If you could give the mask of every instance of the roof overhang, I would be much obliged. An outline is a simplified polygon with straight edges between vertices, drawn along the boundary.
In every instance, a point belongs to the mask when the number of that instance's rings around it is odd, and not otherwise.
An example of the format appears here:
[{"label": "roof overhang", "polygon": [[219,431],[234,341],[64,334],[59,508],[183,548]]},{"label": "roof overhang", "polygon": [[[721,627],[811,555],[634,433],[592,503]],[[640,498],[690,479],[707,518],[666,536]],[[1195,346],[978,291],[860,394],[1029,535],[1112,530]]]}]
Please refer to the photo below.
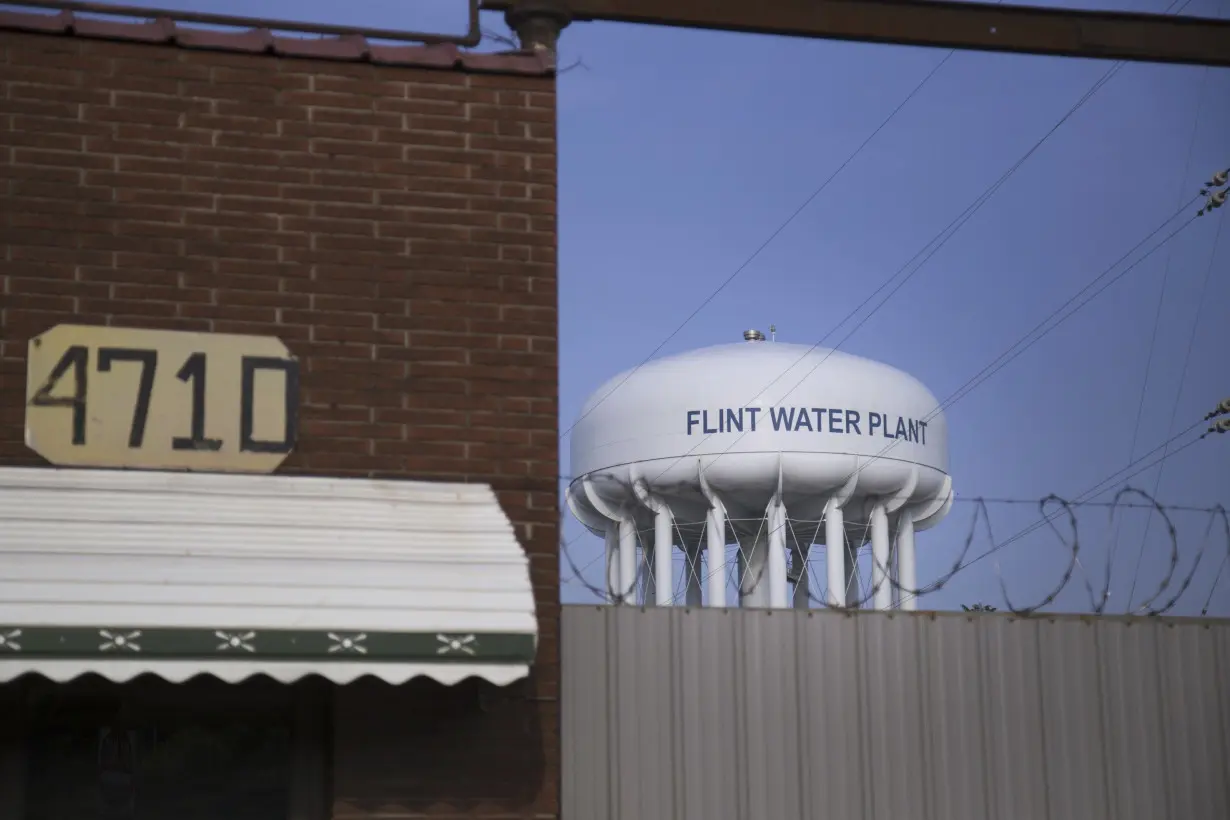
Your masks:
[{"label": "roof overhang", "polygon": [[118,682],[149,673],[177,683],[205,673],[233,683],[261,673],[286,683],[314,674],[340,684],[368,675],[396,684],[421,675],[449,684],[474,676],[502,685],[526,676],[536,651],[537,625],[528,561],[491,488],[485,485],[297,477],[0,467],[0,682],[33,673],[61,681],[92,673]]}]

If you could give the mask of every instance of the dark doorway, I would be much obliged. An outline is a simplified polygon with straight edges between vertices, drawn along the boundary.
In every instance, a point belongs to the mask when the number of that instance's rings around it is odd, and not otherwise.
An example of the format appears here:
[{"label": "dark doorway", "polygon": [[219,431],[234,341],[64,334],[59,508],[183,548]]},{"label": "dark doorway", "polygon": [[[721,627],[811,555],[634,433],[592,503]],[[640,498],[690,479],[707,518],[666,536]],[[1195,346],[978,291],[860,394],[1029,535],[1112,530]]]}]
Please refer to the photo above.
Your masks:
[{"label": "dark doorway", "polygon": [[287,820],[290,801],[294,714],[289,688],[263,678],[235,685],[204,677],[177,685],[151,677],[117,685],[92,676],[61,685],[42,680],[27,681],[24,688],[26,715],[26,779],[24,820]]}]

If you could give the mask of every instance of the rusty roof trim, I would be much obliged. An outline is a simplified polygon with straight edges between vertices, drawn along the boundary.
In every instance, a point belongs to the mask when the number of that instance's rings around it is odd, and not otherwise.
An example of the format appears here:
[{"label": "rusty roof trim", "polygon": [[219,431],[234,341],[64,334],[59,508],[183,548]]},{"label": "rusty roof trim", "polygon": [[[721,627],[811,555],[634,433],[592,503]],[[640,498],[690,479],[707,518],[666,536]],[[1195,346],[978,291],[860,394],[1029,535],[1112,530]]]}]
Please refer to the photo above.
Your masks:
[{"label": "rusty roof trim", "polygon": [[463,51],[455,45],[446,43],[392,45],[374,43],[359,34],[316,38],[281,36],[266,28],[231,31],[221,31],[184,25],[167,16],[139,23],[80,16],[65,9],[53,14],[0,9],[0,29],[101,39],[171,45],[189,49],[211,50],[350,62],[364,62],[393,67],[407,67],[534,76],[552,76],[556,69],[550,54],[539,52],[480,53]]}]

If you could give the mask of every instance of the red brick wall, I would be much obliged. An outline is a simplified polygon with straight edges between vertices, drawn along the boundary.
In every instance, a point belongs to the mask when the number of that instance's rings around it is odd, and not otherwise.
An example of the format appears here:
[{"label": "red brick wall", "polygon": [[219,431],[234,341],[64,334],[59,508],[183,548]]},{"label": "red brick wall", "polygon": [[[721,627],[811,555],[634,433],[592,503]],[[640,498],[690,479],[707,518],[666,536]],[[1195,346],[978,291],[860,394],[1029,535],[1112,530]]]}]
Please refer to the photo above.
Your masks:
[{"label": "red brick wall", "polygon": [[27,338],[62,322],[277,335],[302,359],[302,441],[284,469],[295,473],[479,481],[492,483],[532,558],[542,635],[534,677],[480,709],[474,687],[417,683],[395,690],[341,689],[336,701],[333,793],[338,817],[432,811],[474,816],[556,815],[559,774],[558,708],[556,147],[554,79],[220,53],[65,36],[0,32],[0,464],[39,464],[23,443],[24,360]]}]

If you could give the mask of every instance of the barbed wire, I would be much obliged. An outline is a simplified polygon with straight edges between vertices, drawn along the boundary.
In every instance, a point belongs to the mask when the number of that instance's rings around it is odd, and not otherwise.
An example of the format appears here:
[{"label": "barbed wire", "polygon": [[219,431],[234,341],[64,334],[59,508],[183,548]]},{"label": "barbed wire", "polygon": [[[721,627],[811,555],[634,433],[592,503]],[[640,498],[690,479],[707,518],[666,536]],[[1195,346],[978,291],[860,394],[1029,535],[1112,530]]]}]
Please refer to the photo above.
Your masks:
[{"label": "barbed wire", "polygon": [[[1088,503],[1089,499],[1094,498],[1107,492],[1111,486],[1119,482],[1124,482],[1182,452],[1207,436],[1207,432],[1199,437],[1192,439],[1176,450],[1169,450],[1169,446],[1204,423],[1199,422],[1147,452],[1126,468],[1119,470],[1091,487],[1067,503],[1074,507]],[[1054,517],[1044,513],[1041,519],[1028,526],[971,560],[966,566],[976,563],[998,552],[1052,522]],[[1142,466],[1136,467],[1158,451],[1163,451],[1161,457]],[[1207,512],[1210,510],[1196,509],[1200,512]]]},{"label": "barbed wire", "polygon": [[[1076,510],[1083,507],[1107,509],[1112,528],[1121,509],[1148,509],[1162,518],[1171,547],[1167,571],[1155,593],[1134,610],[1139,614],[1158,615],[1172,610],[1191,587],[1208,550],[1214,522],[1222,519],[1226,548],[1201,612],[1205,615],[1230,558],[1230,519],[1222,506],[1163,505],[1149,493],[1131,486],[1119,490],[1110,502],[1093,501],[1116,482],[1126,481],[1172,458],[1211,434],[1207,431],[1172,450],[1171,445],[1204,424],[1203,420],[1189,427],[1070,500],[1053,494],[1038,501],[1040,519],[999,543],[995,539],[988,507],[992,504],[1023,504],[1024,498],[961,498],[975,507],[961,550],[949,570],[919,589],[905,588],[888,568],[892,566],[900,529],[891,533],[886,565],[872,552],[873,576],[880,580],[854,601],[845,596],[843,604],[832,604],[811,592],[809,554],[818,534],[820,521],[786,521],[804,562],[798,574],[808,573],[808,599],[819,608],[849,609],[862,607],[887,581],[898,593],[897,607],[907,600],[940,591],[957,575],[983,559],[996,554],[1044,526],[1049,527],[1069,550],[1069,560],[1054,589],[1032,606],[1014,604],[997,563],[996,571],[1007,610],[1024,617],[1053,603],[1070,582],[1077,569],[1081,570],[1092,611],[1101,614],[1110,596],[1110,576],[1108,567],[1100,596],[1080,562],[1081,545]],[[1160,607],[1151,606],[1171,587],[1180,561],[1178,534],[1172,513],[1203,513],[1211,516],[1195,560],[1173,596]],[[618,603],[635,603],[634,593],[645,577],[646,560],[638,561],[636,576],[622,592],[590,583],[571,555],[571,542],[561,541],[561,551],[573,575],[563,582],[578,582],[599,598]],[[752,545],[768,545],[762,536],[767,518],[731,521],[732,525],[757,523]],[[967,561],[981,523],[990,548]],[[685,539],[678,520],[673,523],[679,543],[703,543],[705,524],[700,524],[700,539]],[[738,586],[745,591],[758,583],[763,569],[749,577],[745,569]],[[1072,536],[1067,540],[1053,523],[1061,515],[1066,515]],[[817,524],[811,539],[798,539],[795,526]],[[864,523],[861,537],[843,542],[843,550],[856,541],[859,547],[866,544],[870,523]],[[736,536],[735,554],[743,558],[745,567],[753,562]],[[696,581],[702,586],[724,567],[718,567]],[[637,532],[637,542],[646,556],[646,532]],[[699,567],[699,555],[684,559],[693,572]],[[685,593],[674,593],[673,604]],[[1137,504],[1127,500],[1129,496],[1141,499]],[[695,527],[699,522],[685,522],[684,526]],[[1148,460],[1161,450],[1161,457]]]},{"label": "barbed wire", "polygon": [[[1211,564],[1210,553],[1221,541],[1220,560],[1199,611],[1206,616],[1230,560],[1230,515],[1221,504],[1209,507],[1164,505],[1143,489],[1127,486],[1117,491],[1111,503],[1086,503],[1052,494],[1036,501],[1041,521],[1007,539],[996,542],[989,508],[995,500],[970,499],[974,509],[961,541],[961,547],[947,572],[915,590],[903,586],[891,571],[883,570],[878,576],[898,591],[897,609],[906,599],[935,593],[987,555],[998,553],[1040,527],[1050,528],[1068,556],[1055,583],[1034,603],[1024,605],[1015,599],[997,561],[995,571],[1005,611],[1025,618],[1053,604],[1080,573],[1092,614],[1104,614],[1112,597],[1109,570],[1104,573],[1096,586],[1084,560],[1079,509],[1107,510],[1109,533],[1121,511],[1127,509],[1147,510],[1161,518],[1165,529],[1169,555],[1155,592],[1134,608],[1132,614],[1157,617],[1173,610],[1193,587],[1201,567]],[[625,590],[615,590],[590,583],[567,549],[561,551],[577,582],[597,597],[618,604],[636,604],[635,593],[641,588],[645,605],[654,605],[647,586],[642,588],[652,553],[649,529],[638,531],[638,546],[643,550],[635,581]],[[876,583],[852,596],[849,588],[831,604],[827,594],[816,595],[812,590],[814,541],[791,556],[802,557],[802,566],[791,565],[800,581],[807,573],[807,597],[813,608],[843,610],[863,609],[882,587]],[[710,578],[734,564],[730,559],[700,575],[702,548],[673,559],[683,563],[685,570],[671,596],[670,605],[675,605],[685,598],[689,585],[702,590]],[[1180,544],[1180,529],[1173,516],[1176,512],[1207,515],[1202,536],[1185,572],[1175,584],[1183,554]],[[744,572],[734,583],[741,594],[759,579],[746,571],[756,550],[769,548],[758,536],[750,549],[743,538],[726,549],[742,560]],[[865,545],[870,525],[861,524],[861,535],[847,538],[841,549]],[[966,560],[980,534],[993,546],[973,559]],[[889,541],[888,565],[892,565],[898,542],[894,531]],[[813,521],[791,521],[791,528],[818,524]],[[749,525],[757,523],[751,519],[736,519],[732,524]],[[870,551],[872,567],[882,567],[874,553]],[[1158,604],[1169,589],[1174,593]],[[1218,529],[1222,538],[1213,538]],[[1061,518],[1066,526],[1056,526]]]},{"label": "barbed wire", "polygon": [[[1126,468],[1117,471],[1080,494],[1073,500],[1061,499],[1064,503],[1063,510],[1070,511],[1107,492],[1111,486],[1119,482],[1125,482],[1181,453],[1210,434],[1206,432],[1173,450],[1169,449],[1175,441],[1187,435],[1197,427],[1202,426],[1204,422],[1198,422],[1146,453]],[[962,565],[957,571],[961,571],[1003,550],[1044,526],[1052,526],[1057,514],[1047,514],[1044,508],[1040,519],[1001,542],[995,544],[989,549]],[[1224,510],[1219,504],[1211,508],[1187,508],[1191,511],[1224,515]],[[1021,612],[1036,610],[1051,601],[1045,600],[1032,607],[1022,608]],[[940,587],[928,587],[918,591],[914,597],[931,592]],[[1163,455],[1142,466],[1137,466],[1159,451]],[[1151,507],[1156,501],[1151,494],[1144,493]],[[1210,592],[1209,603],[1220,576],[1220,571]],[[1230,527],[1227,531],[1227,550],[1230,555]],[[1079,556],[1079,542],[1074,552]],[[1179,509],[1172,507],[1167,509],[1175,512]],[[1055,500],[1059,496],[1047,496]],[[1116,500],[1122,501],[1121,493]],[[953,572],[948,577],[957,574]]]},{"label": "barbed wire", "polygon": [[[1201,547],[1189,572],[1180,585],[1176,593],[1161,607],[1157,609],[1148,609],[1147,613],[1151,615],[1159,615],[1164,614],[1172,609],[1189,589],[1194,579],[1208,548],[1214,525],[1220,517],[1225,525],[1225,535],[1228,540],[1228,548],[1225,555],[1230,557],[1230,518],[1227,518],[1225,509],[1219,507],[1211,511]],[[1215,580],[1211,586],[1209,595],[1202,609],[1202,615],[1206,614],[1214,592],[1216,591],[1218,579],[1215,575]],[[1145,609],[1145,603],[1139,609]],[[1158,598],[1163,590],[1160,589]]]},{"label": "barbed wire", "polygon": [[[1221,561],[1218,570],[1215,574],[1212,584],[1201,611],[1202,616],[1207,615],[1214,595],[1225,568],[1230,561],[1230,548],[1228,548]],[[1217,513],[1221,520],[1223,525],[1223,530],[1226,541],[1230,545],[1230,516],[1223,507]]]}]

